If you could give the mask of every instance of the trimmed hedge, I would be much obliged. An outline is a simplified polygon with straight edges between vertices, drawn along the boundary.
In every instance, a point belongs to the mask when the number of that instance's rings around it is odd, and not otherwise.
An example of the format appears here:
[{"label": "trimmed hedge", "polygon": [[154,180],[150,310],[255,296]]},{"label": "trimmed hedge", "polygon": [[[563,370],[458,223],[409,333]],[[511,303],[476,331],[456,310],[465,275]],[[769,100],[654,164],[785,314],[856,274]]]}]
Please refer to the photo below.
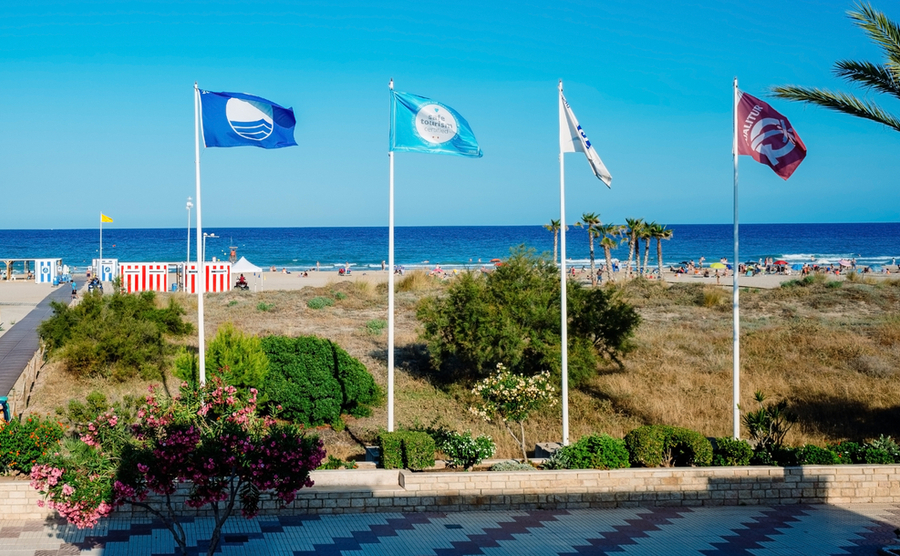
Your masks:
[{"label": "trimmed hedge", "polygon": [[582,437],[574,444],[559,449],[565,452],[561,457],[567,469],[617,469],[629,467],[629,454],[624,440],[617,439],[605,434],[600,435],[591,434]]},{"label": "trimmed hedge", "polygon": [[721,437],[715,439],[712,465],[717,466],[748,466],[753,455],[753,449],[747,441],[743,440],[736,440],[731,437]]},{"label": "trimmed hedge", "polygon": [[406,468],[412,470],[420,470],[434,466],[436,448],[434,440],[431,436],[424,432],[404,431],[388,432],[380,432],[377,439],[380,450],[380,459],[382,467],[386,469],[395,469]]},{"label": "trimmed hedge", "polygon": [[281,417],[309,426],[340,423],[341,413],[360,417],[371,414],[370,406],[381,402],[382,395],[372,376],[363,364],[331,341],[313,336],[303,336],[295,338],[280,336],[270,336],[262,339],[261,345],[269,361],[268,379],[261,389],[271,409],[281,405]]},{"label": "trimmed hedge", "polygon": [[811,444],[808,444],[798,449],[794,452],[798,465],[835,465],[841,463],[840,459],[834,452]]},{"label": "trimmed hedge", "polygon": [[629,453],[629,458],[632,465],[638,467],[679,466],[707,466],[712,462],[713,452],[711,443],[699,433],[690,429],[660,425],[646,425],[633,430],[627,434],[624,440]]}]

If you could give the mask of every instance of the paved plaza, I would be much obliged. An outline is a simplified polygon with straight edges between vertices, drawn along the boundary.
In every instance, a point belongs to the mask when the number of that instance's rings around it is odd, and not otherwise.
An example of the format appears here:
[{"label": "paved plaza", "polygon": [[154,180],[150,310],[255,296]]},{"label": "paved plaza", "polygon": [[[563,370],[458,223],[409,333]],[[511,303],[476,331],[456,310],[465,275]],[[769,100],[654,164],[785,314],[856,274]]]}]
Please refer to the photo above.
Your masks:
[{"label": "paved plaza", "polygon": [[[220,553],[226,555],[365,556],[562,555],[750,555],[763,556],[816,555],[872,555],[896,538],[893,531],[900,525],[900,506],[862,504],[843,507],[824,505],[609,509],[439,513],[401,513],[289,516],[263,516],[250,520],[234,516],[227,524]],[[161,524],[147,520],[108,519],[93,529],[81,530],[61,522],[0,520],[0,553],[4,556],[120,556],[165,556],[179,554],[169,532]],[[200,518],[184,522],[192,554],[205,554],[211,526],[210,519]]]}]

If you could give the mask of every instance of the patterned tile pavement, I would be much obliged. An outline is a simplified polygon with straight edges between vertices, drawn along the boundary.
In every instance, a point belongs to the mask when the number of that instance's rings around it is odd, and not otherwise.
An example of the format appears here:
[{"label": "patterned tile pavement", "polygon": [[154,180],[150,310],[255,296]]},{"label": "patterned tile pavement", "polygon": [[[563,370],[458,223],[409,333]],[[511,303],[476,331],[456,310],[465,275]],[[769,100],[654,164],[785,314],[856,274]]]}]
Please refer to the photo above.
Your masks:
[{"label": "patterned tile pavement", "polygon": [[[723,556],[872,555],[895,539],[894,530],[900,526],[900,505],[806,506],[800,505],[771,507],[757,506],[707,508],[656,508],[435,513],[405,513],[287,516],[263,516],[249,521],[236,516],[227,523],[219,553],[224,555],[319,556],[493,556],[598,555]],[[0,556],[173,556],[179,553],[167,529],[158,521],[117,519],[104,520],[95,529],[79,530],[62,522],[0,520]],[[212,521],[200,518],[183,522],[192,554],[205,554]]]}]

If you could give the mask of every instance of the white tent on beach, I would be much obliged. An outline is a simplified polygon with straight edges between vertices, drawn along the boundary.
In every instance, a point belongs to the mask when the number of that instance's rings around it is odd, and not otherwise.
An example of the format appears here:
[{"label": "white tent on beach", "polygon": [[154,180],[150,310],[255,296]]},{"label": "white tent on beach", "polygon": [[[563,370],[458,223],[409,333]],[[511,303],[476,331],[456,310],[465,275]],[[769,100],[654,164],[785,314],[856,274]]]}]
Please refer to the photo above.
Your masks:
[{"label": "white tent on beach", "polygon": [[254,276],[253,291],[262,291],[262,282],[263,277],[261,268],[255,265],[242,256],[231,268],[232,276],[236,274],[253,274]]},{"label": "white tent on beach", "polygon": [[241,273],[257,273],[262,272],[262,268],[258,267],[247,260],[243,255],[236,263],[232,265],[232,269],[231,270],[232,274]]}]

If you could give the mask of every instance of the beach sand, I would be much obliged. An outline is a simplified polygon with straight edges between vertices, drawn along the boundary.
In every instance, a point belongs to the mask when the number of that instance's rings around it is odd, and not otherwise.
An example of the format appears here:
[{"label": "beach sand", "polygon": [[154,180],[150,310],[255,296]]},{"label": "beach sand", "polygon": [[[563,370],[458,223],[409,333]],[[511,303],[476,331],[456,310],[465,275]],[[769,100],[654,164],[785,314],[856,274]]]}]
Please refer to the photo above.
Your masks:
[{"label": "beach sand", "polygon": [[[305,277],[300,273],[265,272],[245,275],[251,291],[298,290],[306,287],[321,288],[341,282],[355,282],[364,281],[372,284],[387,283],[389,275],[387,271],[371,270],[363,272],[354,272],[349,275],[340,275],[336,272],[312,271]],[[55,288],[51,285],[22,281],[4,282],[0,283],[0,322],[2,326],[1,335],[33,309]],[[800,274],[784,275],[770,275],[761,274],[751,277],[739,276],[739,286],[749,288],[771,289],[776,288],[786,281],[800,278]],[[715,276],[706,278],[701,275],[679,275],[665,271],[664,278],[667,282],[692,284],[717,285]],[[879,279],[897,278],[898,274],[894,271],[890,274],[872,273],[863,276]],[[719,287],[731,290],[732,280],[731,276],[719,278]],[[80,296],[85,292],[85,283],[84,276],[76,277]],[[589,283],[588,274],[577,271],[575,277],[585,283]],[[828,280],[844,280],[845,276],[829,275]],[[111,284],[107,282],[103,284],[107,291],[111,291]],[[57,287],[70,288],[69,284],[65,283]],[[625,278],[617,274],[616,281],[620,281]],[[170,283],[174,282],[175,276],[170,274]],[[238,275],[233,275],[232,284],[237,280]],[[395,280],[399,281],[403,277],[397,276]]]}]

